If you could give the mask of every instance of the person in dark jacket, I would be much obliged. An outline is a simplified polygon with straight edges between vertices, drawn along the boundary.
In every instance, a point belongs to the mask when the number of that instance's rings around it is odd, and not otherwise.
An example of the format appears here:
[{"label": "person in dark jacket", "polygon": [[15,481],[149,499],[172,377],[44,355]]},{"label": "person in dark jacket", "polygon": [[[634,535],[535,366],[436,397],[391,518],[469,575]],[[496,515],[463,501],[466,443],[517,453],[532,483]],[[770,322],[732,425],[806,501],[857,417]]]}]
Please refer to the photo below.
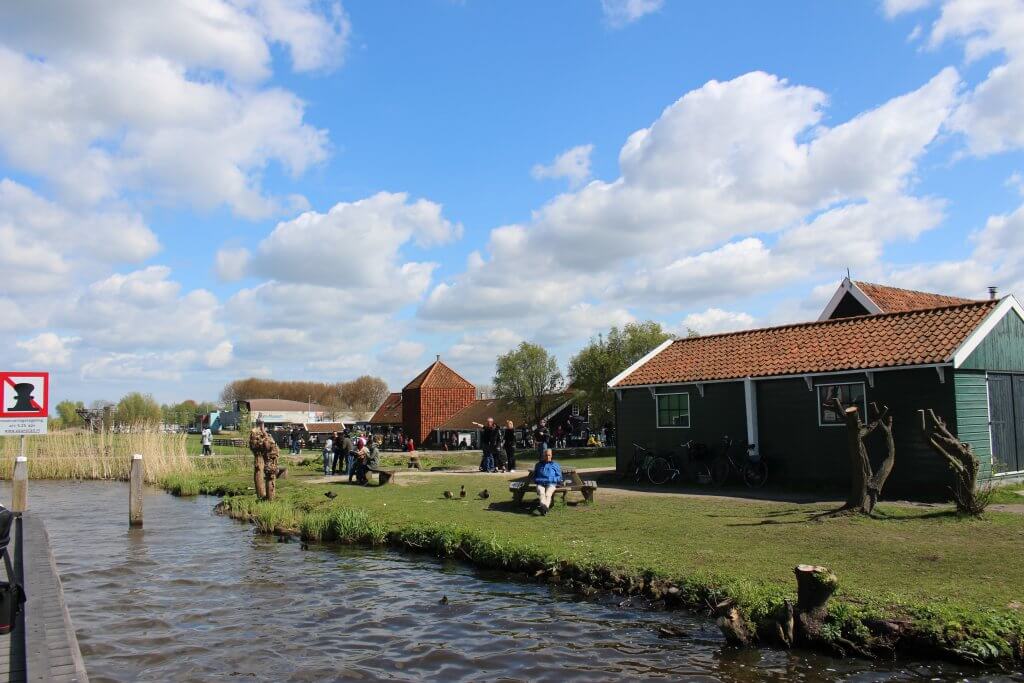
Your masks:
[{"label": "person in dark jacket", "polygon": [[546,515],[552,504],[555,491],[563,482],[563,475],[560,465],[553,460],[553,450],[549,448],[544,451],[544,459],[535,465],[533,476],[538,496],[541,515]]},{"label": "person in dark jacket", "polygon": [[480,436],[482,451],[482,459],[480,469],[485,472],[497,472],[496,461],[498,457],[500,442],[500,429],[495,423],[493,417],[488,417],[485,424],[473,422],[475,426],[479,427],[481,431]]},{"label": "person in dark jacket", "polygon": [[332,470],[332,474],[336,475],[345,473],[347,469],[347,463],[352,447],[347,429],[340,436],[334,440],[334,446],[335,456]]},{"label": "person in dark jacket", "polygon": [[514,473],[516,464],[515,458],[516,448],[516,438],[513,420],[508,420],[505,428],[503,432],[503,445],[505,450],[507,470]]},{"label": "person in dark jacket", "polygon": [[538,455],[538,461],[543,461],[545,452],[549,447],[553,445],[551,434],[547,426],[545,419],[541,419],[537,427],[533,432],[534,444],[537,449]]}]

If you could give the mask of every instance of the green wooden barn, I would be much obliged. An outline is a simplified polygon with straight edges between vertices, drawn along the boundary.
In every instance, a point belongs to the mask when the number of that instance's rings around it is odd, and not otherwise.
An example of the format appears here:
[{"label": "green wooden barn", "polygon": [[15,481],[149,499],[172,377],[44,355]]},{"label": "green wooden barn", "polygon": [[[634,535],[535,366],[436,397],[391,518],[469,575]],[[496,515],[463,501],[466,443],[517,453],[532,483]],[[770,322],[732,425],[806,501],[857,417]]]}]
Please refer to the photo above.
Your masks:
[{"label": "green wooden barn", "polygon": [[[849,483],[849,464],[843,422],[826,404],[834,395],[859,408],[865,417],[871,402],[887,405],[894,420],[897,461],[884,493],[921,499],[943,498],[953,479],[944,461],[930,449],[922,433],[920,410],[931,408],[947,422],[952,432],[971,444],[982,463],[981,481],[1010,481],[1024,476],[1024,310],[1013,296],[977,301],[846,280],[816,322],[674,340],[664,343],[608,383],[616,395],[618,468],[627,469],[636,442],[658,451],[679,450],[683,442],[694,440],[716,448],[724,435],[752,445],[768,463],[774,485],[840,489]],[[869,450],[880,457],[884,448],[878,434],[869,438]]]}]

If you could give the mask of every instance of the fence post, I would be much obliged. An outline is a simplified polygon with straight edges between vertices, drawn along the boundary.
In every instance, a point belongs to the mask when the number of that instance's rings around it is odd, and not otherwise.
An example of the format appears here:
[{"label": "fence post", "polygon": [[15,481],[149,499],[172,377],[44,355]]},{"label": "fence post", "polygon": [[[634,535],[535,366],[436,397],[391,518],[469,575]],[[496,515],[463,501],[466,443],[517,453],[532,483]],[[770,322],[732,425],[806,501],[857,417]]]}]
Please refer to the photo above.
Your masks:
[{"label": "fence post", "polygon": [[12,479],[12,497],[11,510],[14,512],[25,512],[27,508],[28,465],[26,456],[22,455],[16,458]]},{"label": "fence post", "polygon": [[129,507],[129,527],[143,527],[143,456],[135,453],[132,457],[130,476]]}]

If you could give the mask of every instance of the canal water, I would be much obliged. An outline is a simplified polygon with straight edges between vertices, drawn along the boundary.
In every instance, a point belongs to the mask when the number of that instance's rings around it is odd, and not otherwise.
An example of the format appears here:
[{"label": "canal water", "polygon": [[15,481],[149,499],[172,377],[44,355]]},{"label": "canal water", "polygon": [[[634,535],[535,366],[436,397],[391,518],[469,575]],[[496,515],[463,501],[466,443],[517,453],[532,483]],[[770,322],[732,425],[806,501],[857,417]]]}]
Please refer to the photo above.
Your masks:
[{"label": "canal water", "polygon": [[[448,683],[471,681],[866,681],[1024,680],[989,676],[943,663],[839,661],[811,654],[726,648],[712,621],[680,613],[656,613],[613,600],[583,600],[544,585],[517,582],[460,565],[389,551],[314,546],[309,550],[254,534],[252,527],[214,514],[215,497],[181,499],[147,489],[144,530],[127,529],[127,487],[121,483],[30,482],[30,510],[45,519],[91,681],[441,681]],[[688,633],[685,639],[660,637],[657,628],[667,623]],[[0,487],[0,500],[9,500],[9,490]]]}]

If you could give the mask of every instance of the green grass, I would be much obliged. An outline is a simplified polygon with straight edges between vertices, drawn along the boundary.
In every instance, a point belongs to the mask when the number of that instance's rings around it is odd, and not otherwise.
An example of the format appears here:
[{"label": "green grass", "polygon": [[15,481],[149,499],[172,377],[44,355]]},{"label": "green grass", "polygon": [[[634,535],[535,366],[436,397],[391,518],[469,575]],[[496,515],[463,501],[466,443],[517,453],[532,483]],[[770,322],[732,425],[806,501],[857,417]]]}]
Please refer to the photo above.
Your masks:
[{"label": "green grass", "polygon": [[[251,474],[238,469],[224,473],[208,472],[180,489],[234,494],[224,504],[265,529],[284,526],[301,530],[309,539],[354,542],[390,542],[518,571],[560,564],[588,571],[611,571],[670,580],[682,588],[690,605],[731,595],[749,616],[769,613],[786,597],[796,597],[792,569],[800,563],[822,564],[837,572],[840,588],[833,610],[836,632],[856,633],[865,616],[881,614],[913,618],[919,630],[951,650],[958,648],[978,659],[1013,656],[1014,637],[1024,635],[1024,619],[1009,603],[1024,600],[1024,562],[1019,551],[1024,540],[1024,516],[990,511],[983,519],[958,518],[950,509],[879,505],[880,519],[846,517],[811,520],[826,506],[674,496],[632,496],[602,488],[594,505],[558,506],[546,518],[512,511],[506,481],[481,474],[422,478],[418,484],[360,487],[337,483],[309,485],[300,476],[279,481],[277,502],[257,503],[251,494]],[[471,495],[465,500],[445,500],[442,492],[464,484]],[[485,487],[493,494],[486,502],[475,497]],[[329,490],[338,494],[332,501],[323,495]]]},{"label": "green grass", "polygon": [[1005,486],[993,488],[991,495],[991,503],[1006,504],[1014,504],[1019,505],[1024,504],[1024,495],[1020,495],[1018,491],[1024,491],[1024,483],[1018,483]]},{"label": "green grass", "polygon": [[[232,446],[218,446],[214,445],[213,449],[214,455],[251,455],[249,449],[244,445],[240,447]],[[186,437],[186,452],[190,455],[198,455],[202,454],[201,434],[188,434]],[[218,435],[214,435],[213,439],[226,439],[239,438],[246,439],[248,435],[243,435],[236,432],[223,432]]]}]

